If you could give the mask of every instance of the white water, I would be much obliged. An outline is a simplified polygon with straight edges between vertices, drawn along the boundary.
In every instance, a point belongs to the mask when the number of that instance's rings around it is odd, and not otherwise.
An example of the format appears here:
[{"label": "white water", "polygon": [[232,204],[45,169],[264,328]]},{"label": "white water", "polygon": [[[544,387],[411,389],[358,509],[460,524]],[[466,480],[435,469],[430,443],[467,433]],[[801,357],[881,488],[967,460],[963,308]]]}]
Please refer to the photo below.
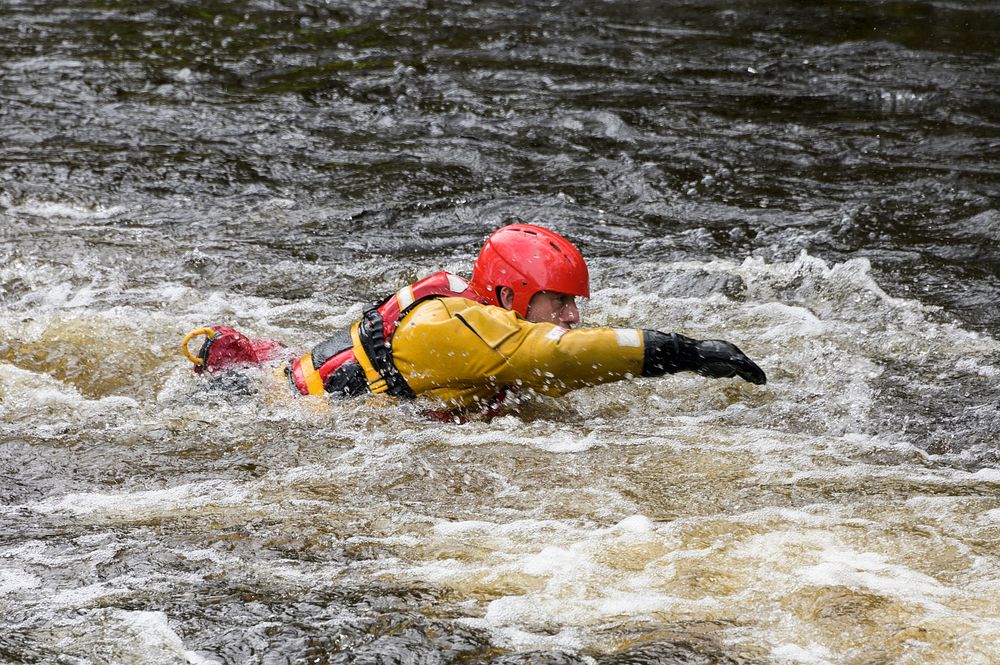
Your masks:
[{"label": "white water", "polygon": [[[3,468],[12,483],[0,511],[10,526],[0,547],[0,597],[9,630],[31,636],[34,645],[87,663],[87,653],[101,653],[100,662],[203,662],[205,634],[169,602],[221,580],[274,594],[347,587],[423,585],[443,593],[439,612],[512,650],[555,649],[594,655],[670,635],[694,636],[763,663],[995,663],[1000,646],[999,472],[980,460],[981,444],[934,452],[910,425],[933,412],[937,381],[996,381],[998,341],[945,322],[915,300],[891,298],[871,279],[865,259],[831,265],[805,254],[792,262],[636,263],[607,259],[593,261],[595,292],[583,311],[589,325],[652,327],[735,341],[769,372],[767,387],[681,375],[583,390],[562,400],[538,399],[499,419],[456,424],[427,422],[413,405],[277,398],[267,395],[236,399],[207,391],[176,351],[183,331],[207,323],[227,323],[304,348],[356,318],[360,306],[325,295],[292,301],[199,289],[179,283],[142,284],[131,265],[101,265],[83,255],[66,266],[20,256],[0,268],[7,306],[0,315],[5,348],[0,370]],[[886,400],[880,388],[886,366],[904,367],[916,398],[905,405]],[[317,283],[346,284],[373,271],[367,265],[308,267]],[[390,270],[374,290],[395,290],[401,276]],[[422,270],[463,268],[464,260]]]}]

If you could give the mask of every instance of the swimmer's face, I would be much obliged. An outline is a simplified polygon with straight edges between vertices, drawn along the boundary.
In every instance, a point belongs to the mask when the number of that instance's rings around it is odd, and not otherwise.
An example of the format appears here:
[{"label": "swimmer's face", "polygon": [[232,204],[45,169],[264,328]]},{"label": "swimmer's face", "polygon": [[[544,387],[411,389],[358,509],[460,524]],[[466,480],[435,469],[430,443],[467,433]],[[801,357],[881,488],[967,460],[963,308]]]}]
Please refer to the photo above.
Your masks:
[{"label": "swimmer's face", "polygon": [[553,323],[568,329],[581,320],[575,296],[551,291],[542,291],[535,294],[529,303],[525,318],[530,322],[541,323]]}]

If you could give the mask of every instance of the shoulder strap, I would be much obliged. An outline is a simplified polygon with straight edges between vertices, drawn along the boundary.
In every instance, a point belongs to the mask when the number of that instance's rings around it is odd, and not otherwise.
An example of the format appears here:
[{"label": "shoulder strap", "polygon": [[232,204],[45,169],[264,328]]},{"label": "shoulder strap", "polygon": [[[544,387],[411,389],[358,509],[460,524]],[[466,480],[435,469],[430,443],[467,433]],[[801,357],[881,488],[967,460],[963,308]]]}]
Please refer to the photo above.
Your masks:
[{"label": "shoulder strap", "polygon": [[462,297],[482,301],[465,280],[453,274],[442,271],[429,276],[405,287],[376,304],[365,309],[361,320],[352,330],[352,335],[365,351],[366,359],[358,358],[366,372],[369,382],[369,388],[372,393],[386,392],[393,396],[413,398],[415,394],[392,361],[391,341],[399,322],[420,303],[430,299],[445,297]]},{"label": "shoulder strap", "polygon": [[383,335],[383,323],[377,308],[373,307],[366,310],[362,318],[351,330],[352,338],[361,345],[364,353],[355,355],[365,372],[369,390],[372,394],[385,393],[402,398],[412,398],[416,396],[392,361],[392,348]]}]

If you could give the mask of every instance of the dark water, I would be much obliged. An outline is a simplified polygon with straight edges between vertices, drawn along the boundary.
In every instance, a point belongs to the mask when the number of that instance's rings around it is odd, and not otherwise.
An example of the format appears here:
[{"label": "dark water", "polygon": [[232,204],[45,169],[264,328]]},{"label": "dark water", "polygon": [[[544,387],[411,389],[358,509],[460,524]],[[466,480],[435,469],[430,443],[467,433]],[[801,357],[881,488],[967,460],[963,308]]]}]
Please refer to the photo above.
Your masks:
[{"label": "dark water", "polygon": [[[76,240],[116,251],[197,247],[213,258],[236,258],[247,243],[273,260],[333,261],[373,253],[405,259],[454,247],[469,252],[499,218],[543,216],[578,239],[589,254],[641,255],[654,259],[761,256],[791,258],[803,249],[823,258],[870,257],[881,283],[896,295],[914,295],[977,329],[996,330],[1000,321],[996,213],[1000,124],[997,96],[1000,13],[995,3],[852,2],[796,3],[247,3],[6,3],[2,11],[2,182],[10,202],[33,197],[140,209]],[[23,251],[67,252],[23,224],[10,239]],[[260,280],[238,272],[196,277],[210,287]],[[259,206],[278,197],[296,203],[292,209],[260,213]]]},{"label": "dark water", "polygon": [[[1000,433],[1000,4],[993,2],[159,2],[2,2],[0,6],[0,462],[3,520],[0,535],[0,659],[15,662],[646,663],[996,663]],[[180,334],[199,324],[228,322],[305,347],[358,316],[357,304],[439,267],[465,272],[486,233],[515,218],[545,224],[571,237],[592,261],[595,289],[588,315],[596,324],[649,326],[733,337],[766,365],[774,386],[756,393],[695,382],[616,387],[466,428],[425,424],[412,412],[361,406],[308,407],[239,402],[198,389],[175,353]]]}]

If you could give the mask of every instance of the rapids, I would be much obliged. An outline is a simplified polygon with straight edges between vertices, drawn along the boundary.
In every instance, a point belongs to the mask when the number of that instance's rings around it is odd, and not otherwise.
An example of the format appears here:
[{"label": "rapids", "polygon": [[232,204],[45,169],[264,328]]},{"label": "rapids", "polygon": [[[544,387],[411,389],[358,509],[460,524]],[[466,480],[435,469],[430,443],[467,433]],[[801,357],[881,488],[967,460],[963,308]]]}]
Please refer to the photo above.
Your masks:
[{"label": "rapids", "polygon": [[[10,0],[0,10],[0,662],[70,663],[893,664],[1000,664],[1000,216],[998,202],[1000,7],[991,2],[543,2],[134,2]],[[195,377],[177,347],[185,331],[218,322],[304,350],[357,319],[363,304],[438,269],[464,274],[489,231],[515,219],[547,224],[577,242],[592,265],[592,296],[582,307],[585,325],[655,328],[734,341],[769,373],[766,387],[680,375],[587,388],[559,400],[538,397],[491,421],[430,422],[417,404],[228,394]]]}]

